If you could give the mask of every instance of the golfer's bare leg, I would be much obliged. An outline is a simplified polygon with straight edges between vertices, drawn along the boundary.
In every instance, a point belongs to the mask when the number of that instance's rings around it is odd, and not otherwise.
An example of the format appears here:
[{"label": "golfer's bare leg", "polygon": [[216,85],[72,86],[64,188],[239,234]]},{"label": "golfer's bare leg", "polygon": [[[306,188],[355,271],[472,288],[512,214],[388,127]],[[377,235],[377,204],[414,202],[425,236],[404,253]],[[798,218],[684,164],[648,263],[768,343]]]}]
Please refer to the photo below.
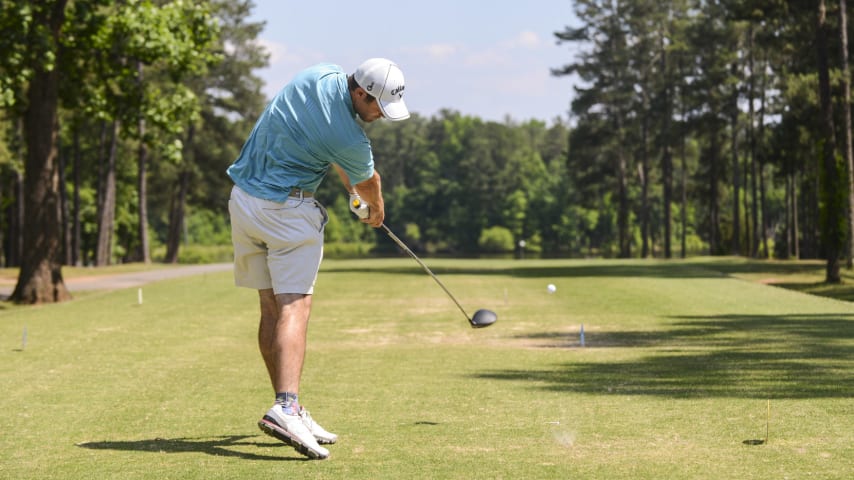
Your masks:
[{"label": "golfer's bare leg", "polygon": [[307,327],[310,314],[312,296],[303,294],[274,294],[272,289],[259,290],[261,317],[258,336],[259,347],[270,377],[274,392],[290,392],[298,395],[306,348]]},{"label": "golfer's bare leg", "polygon": [[[311,295],[299,294],[283,294],[275,295],[271,289],[259,290],[261,316],[258,338],[260,350],[269,374],[272,386],[276,393],[286,392],[298,395],[301,374],[305,356],[307,327],[311,305]],[[261,430],[293,447],[299,452],[311,458],[324,459],[329,457],[329,451],[320,445],[320,441],[327,443],[335,443],[337,436],[328,432],[313,421],[307,411],[300,408],[299,412],[288,412],[277,402],[258,423]]]}]

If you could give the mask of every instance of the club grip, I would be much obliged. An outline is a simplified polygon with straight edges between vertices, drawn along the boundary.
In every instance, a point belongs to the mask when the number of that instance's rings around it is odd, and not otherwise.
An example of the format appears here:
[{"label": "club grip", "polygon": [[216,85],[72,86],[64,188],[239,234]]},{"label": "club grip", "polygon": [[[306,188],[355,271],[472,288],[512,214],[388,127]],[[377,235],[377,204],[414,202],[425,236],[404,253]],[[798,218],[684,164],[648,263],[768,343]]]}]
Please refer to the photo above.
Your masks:
[{"label": "club grip", "polygon": [[356,214],[359,219],[365,219],[369,217],[369,206],[362,204],[362,203],[360,198],[357,197],[352,199],[351,206],[351,210]]}]

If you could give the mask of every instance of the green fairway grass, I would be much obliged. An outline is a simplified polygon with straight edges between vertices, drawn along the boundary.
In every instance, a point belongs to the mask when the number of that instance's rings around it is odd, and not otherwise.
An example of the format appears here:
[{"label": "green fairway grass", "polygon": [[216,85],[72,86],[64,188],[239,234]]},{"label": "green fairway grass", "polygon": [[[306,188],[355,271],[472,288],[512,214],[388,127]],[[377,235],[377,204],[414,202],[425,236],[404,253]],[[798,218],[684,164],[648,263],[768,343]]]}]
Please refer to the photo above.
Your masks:
[{"label": "green fairway grass", "polygon": [[255,342],[258,317],[257,292],[234,287],[230,272],[162,281],[144,286],[144,304],[138,304],[138,288],[87,294],[65,304],[0,309],[0,479],[804,479],[848,479],[854,469],[854,304],[773,286],[784,277],[806,273],[769,263],[719,259],[680,261],[630,260],[425,260],[470,313],[485,307],[499,314],[496,325],[474,331],[450,299],[411,259],[325,260],[316,288],[301,398],[319,424],[340,436],[327,461],[310,461],[258,430],[256,423],[272,403],[273,395]]}]

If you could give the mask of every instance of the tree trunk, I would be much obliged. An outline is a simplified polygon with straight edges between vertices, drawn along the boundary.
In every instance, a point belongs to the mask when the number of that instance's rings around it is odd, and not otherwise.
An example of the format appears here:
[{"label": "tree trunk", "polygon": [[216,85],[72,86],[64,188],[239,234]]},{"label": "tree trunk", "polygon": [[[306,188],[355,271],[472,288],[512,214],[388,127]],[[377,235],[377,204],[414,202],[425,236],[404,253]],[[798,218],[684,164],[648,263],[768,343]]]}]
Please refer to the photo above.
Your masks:
[{"label": "tree trunk", "polygon": [[79,138],[80,125],[76,125],[74,129],[73,176],[73,199],[71,257],[73,265],[78,266],[82,265],[81,252],[81,247],[82,233],[80,217],[80,194],[81,180],[80,176],[81,162],[81,154]]},{"label": "tree trunk", "polygon": [[628,169],[624,147],[625,143],[623,140],[623,127],[621,113],[617,111],[615,117],[615,127],[619,140],[618,144],[614,153],[614,166],[616,175],[618,204],[617,209],[618,253],[618,258],[630,258],[631,254],[631,243],[629,227],[629,215],[628,180]]},{"label": "tree trunk", "polygon": [[[663,182],[664,236],[664,257],[668,259],[672,257],[672,206],[673,200],[672,196],[673,184],[673,163],[672,152],[670,144],[670,134],[665,132],[662,159]],[[665,131],[668,132],[670,128],[669,107],[665,113]]]},{"label": "tree trunk", "polygon": [[[684,259],[687,255],[687,159],[686,146],[687,142],[686,138],[687,122],[687,101],[684,87],[680,89],[681,120],[682,124],[680,128],[680,152],[681,162],[680,183],[681,193],[680,200],[681,204],[680,219],[681,228],[680,243],[681,250],[680,257]],[[683,70],[683,59],[681,55],[678,62],[680,74],[684,79]]]},{"label": "tree trunk", "polygon": [[847,268],[854,268],[854,149],[852,142],[851,94],[850,89],[850,72],[848,54],[847,17],[846,0],[840,0],[840,17],[841,61],[843,73],[842,80],[844,95],[844,102],[845,142],[846,140],[845,157],[848,173],[848,235]]},{"label": "tree trunk", "polygon": [[9,189],[12,193],[12,198],[15,200],[9,204],[5,211],[7,219],[7,230],[3,245],[4,251],[4,267],[19,267],[21,263],[23,240],[23,230],[22,226],[24,214],[24,199],[23,176],[19,170],[13,170],[9,179]]},{"label": "tree trunk", "polygon": [[[12,194],[12,200],[6,209],[8,220],[8,232],[6,240],[3,246],[5,253],[5,267],[20,267],[23,250],[24,185],[23,172],[15,167],[11,169],[9,181],[9,189]],[[23,117],[19,116],[15,122],[14,139],[15,144],[20,145],[24,144],[24,124]],[[23,149],[17,149],[16,154],[22,158],[25,154]]]},{"label": "tree trunk", "polygon": [[749,71],[748,94],[748,113],[749,117],[748,126],[749,145],[750,153],[751,187],[751,221],[753,236],[750,246],[750,256],[754,258],[758,257],[760,237],[765,234],[759,223],[758,178],[756,143],[755,112],[754,102],[755,92],[755,84],[754,35],[753,25],[751,24],[747,35],[748,45],[748,67]]},{"label": "tree trunk", "polygon": [[[190,166],[193,162],[193,158],[190,150],[184,157],[185,166],[179,175],[178,182],[178,189],[177,194],[172,197],[170,209],[169,226],[167,238],[167,247],[165,263],[177,263],[182,236],[185,228],[185,209],[186,201],[191,175]],[[184,145],[189,146],[193,144],[195,133],[195,125],[191,123],[187,129],[187,137]]]},{"label": "tree trunk", "polygon": [[116,199],[116,166],[117,148],[120,125],[119,120],[113,120],[112,125],[109,151],[107,155],[103,173],[102,188],[99,204],[97,227],[98,235],[95,256],[95,266],[105,266],[111,264],[112,254],[112,245],[115,215]]},{"label": "tree trunk", "polygon": [[71,232],[69,226],[69,220],[70,214],[69,210],[68,193],[66,186],[66,177],[68,150],[58,139],[59,148],[58,151],[58,173],[59,179],[58,184],[60,200],[60,216],[61,222],[62,258],[61,263],[64,265],[71,265]]},{"label": "tree trunk", "polygon": [[767,94],[766,96],[767,78],[765,66],[767,63],[767,58],[763,58],[762,67],[761,82],[759,90],[760,100],[760,106],[758,122],[758,136],[760,144],[757,150],[758,164],[759,200],[759,206],[761,210],[760,222],[762,235],[762,254],[763,258],[767,259],[771,256],[768,245],[768,237],[769,227],[767,215],[767,211],[766,192],[764,178],[764,168],[766,157],[765,140],[765,129],[764,122]]},{"label": "tree trunk", "polygon": [[641,186],[641,233],[642,239],[641,258],[646,258],[650,256],[650,216],[649,193],[649,174],[650,170],[649,163],[648,145],[649,127],[649,118],[650,114],[648,105],[648,101],[645,86],[644,88],[644,117],[642,121],[641,148],[641,162],[639,166]]},{"label": "tree trunk", "polygon": [[829,74],[828,53],[828,33],[829,27],[826,21],[826,11],[825,0],[819,0],[816,36],[816,45],[818,65],[820,101],[823,131],[823,140],[821,185],[823,189],[824,209],[821,216],[822,220],[822,240],[827,261],[826,266],[826,283],[840,283],[840,256],[843,252],[844,234],[840,221],[845,219],[845,213],[839,204],[838,178],[839,172],[836,159],[836,144],[834,136],[835,132]]},{"label": "tree trunk", "polygon": [[718,183],[720,179],[719,165],[720,151],[719,140],[717,131],[712,131],[710,135],[710,140],[708,160],[710,164],[709,206],[710,210],[710,236],[709,243],[711,255],[717,255],[721,254],[723,248],[720,243],[720,218],[719,195],[719,188]]},{"label": "tree trunk", "polygon": [[[24,250],[17,284],[11,298],[14,302],[32,304],[60,302],[71,298],[62,278],[60,257],[61,251],[60,211],[58,189],[57,148],[57,118],[59,75],[57,68],[48,70],[42,65],[36,65],[27,92],[27,107],[24,117],[25,140],[27,148],[24,179],[24,210],[26,214],[23,234]],[[34,10],[34,24],[46,27],[54,45],[59,42],[64,16],[66,0],[60,0]]]},{"label": "tree trunk", "polygon": [[177,263],[184,223],[186,195],[189,187],[189,181],[190,175],[188,171],[184,169],[179,176],[177,194],[173,196],[170,210],[169,227],[167,242],[167,250],[165,259],[165,263]]},{"label": "tree trunk", "polygon": [[785,194],[786,202],[786,260],[792,258],[793,251],[792,248],[792,224],[794,223],[794,219],[792,215],[792,172],[786,172],[786,196]]},{"label": "tree trunk", "polygon": [[[753,244],[753,237],[755,234],[751,221],[752,203],[751,205],[748,186],[751,176],[750,171],[751,162],[749,158],[742,163],[742,177],[744,182],[743,195],[743,201],[744,213],[743,217],[744,235],[744,253],[746,256],[750,256],[751,245]],[[749,157],[749,146],[748,148],[748,157]]]},{"label": "tree trunk", "polygon": [[687,168],[686,137],[683,130],[680,150],[681,164],[680,181],[681,193],[681,201],[680,222],[681,226],[680,247],[681,251],[679,256],[683,259],[687,257],[687,208],[688,204],[687,195]]},{"label": "tree trunk", "polygon": [[791,198],[792,206],[792,222],[793,226],[792,233],[792,241],[794,252],[794,258],[799,259],[801,258],[799,242],[800,242],[799,233],[798,209],[797,182],[797,172],[792,172],[792,194]]},{"label": "tree trunk", "polygon": [[[139,243],[138,250],[135,259],[146,264],[151,263],[148,232],[147,211],[147,173],[148,149],[144,139],[141,139],[138,154],[138,226],[137,224]],[[145,132],[145,123],[144,119],[140,119],[139,126],[140,132]]]},{"label": "tree trunk", "polygon": [[672,259],[672,249],[671,245],[672,235],[672,185],[673,163],[671,145],[671,126],[672,108],[670,91],[671,79],[668,63],[668,57],[664,34],[660,38],[660,52],[661,58],[660,62],[661,74],[664,80],[663,84],[662,97],[663,106],[662,110],[663,120],[661,136],[662,160],[662,170],[664,238],[664,258]]},{"label": "tree trunk", "polygon": [[[6,232],[4,228],[0,228],[0,268],[5,266],[6,259],[5,255],[6,251]],[[0,207],[0,226],[6,226],[7,230],[9,228],[7,222],[5,221],[6,211]],[[0,199],[5,199],[4,190],[4,179],[1,171],[0,174]]]},{"label": "tree trunk", "polygon": [[[739,168],[738,141],[738,124],[739,108],[738,103],[739,95],[737,85],[733,89],[730,122],[730,146],[733,175],[732,181],[733,193],[732,205],[733,221],[733,230],[731,246],[731,255],[741,255],[741,220],[740,216],[741,188],[741,178]],[[733,76],[737,75],[738,69],[738,62],[733,62],[731,66],[731,72]]]},{"label": "tree trunk", "polygon": [[618,206],[618,229],[619,251],[619,258],[630,258],[631,254],[631,242],[629,228],[629,206],[627,176],[627,166],[624,153],[622,147],[618,147],[616,162],[619,201]]},{"label": "tree trunk", "polygon": [[[138,127],[139,131],[138,170],[138,226],[137,224],[139,244],[135,259],[146,264],[151,263],[148,232],[147,211],[147,174],[148,148],[145,137],[146,133],[146,124],[144,116],[140,115]],[[142,84],[143,76],[143,67],[142,62],[137,62],[138,80]]]}]

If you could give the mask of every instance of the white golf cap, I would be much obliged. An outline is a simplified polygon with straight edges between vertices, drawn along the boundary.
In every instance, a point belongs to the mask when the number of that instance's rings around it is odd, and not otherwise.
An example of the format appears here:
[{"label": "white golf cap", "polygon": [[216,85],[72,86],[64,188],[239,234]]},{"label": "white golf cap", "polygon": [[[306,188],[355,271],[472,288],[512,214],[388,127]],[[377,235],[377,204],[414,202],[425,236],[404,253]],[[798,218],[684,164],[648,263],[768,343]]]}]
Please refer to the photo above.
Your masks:
[{"label": "white golf cap", "polygon": [[354,78],[358,85],[378,100],[382,112],[385,117],[393,121],[404,120],[411,117],[403,99],[403,93],[405,88],[404,75],[398,66],[390,60],[383,58],[371,58],[362,63],[355,71]]}]

